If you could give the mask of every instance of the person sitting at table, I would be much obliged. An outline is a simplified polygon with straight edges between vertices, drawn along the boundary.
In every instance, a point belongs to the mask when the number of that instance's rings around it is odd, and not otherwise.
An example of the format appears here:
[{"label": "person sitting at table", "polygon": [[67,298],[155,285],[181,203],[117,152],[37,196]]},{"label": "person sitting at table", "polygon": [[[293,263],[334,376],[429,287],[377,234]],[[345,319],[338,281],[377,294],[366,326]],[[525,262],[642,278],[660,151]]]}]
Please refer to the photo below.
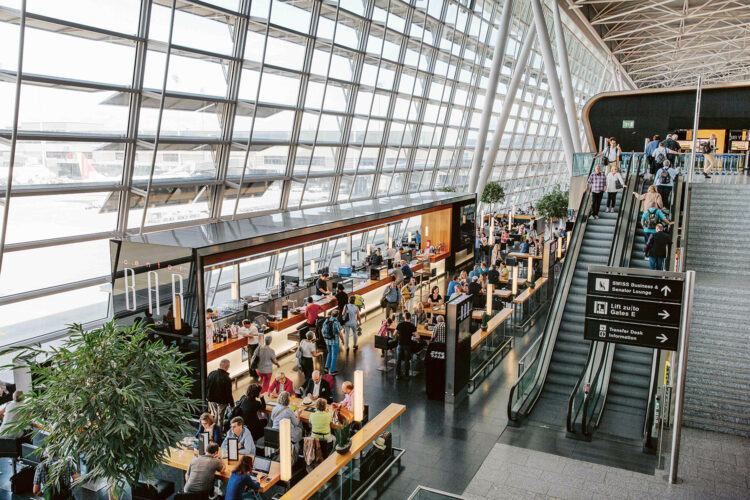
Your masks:
[{"label": "person sitting at table", "polygon": [[215,443],[210,443],[207,448],[205,455],[196,456],[191,462],[185,475],[185,480],[184,493],[213,493],[215,474],[224,472],[226,468],[225,464],[219,457],[219,445]]},{"label": "person sitting at table", "polygon": [[432,308],[442,306],[443,302],[443,298],[440,294],[439,286],[433,286],[430,294],[427,299],[428,306],[431,310]]},{"label": "person sitting at table", "polygon": [[231,474],[226,486],[226,492],[224,500],[243,500],[245,497],[245,492],[254,491],[259,491],[261,486],[252,476],[254,460],[252,456],[243,456]]},{"label": "person sitting at table", "polygon": [[526,238],[521,246],[520,253],[527,254],[529,251],[531,240],[527,238],[527,240]]},{"label": "person sitting at table", "polygon": [[344,399],[339,403],[334,406],[334,408],[345,408],[353,412],[354,410],[353,406],[354,404],[354,393],[353,395],[354,388],[353,383],[349,381],[346,381],[342,383],[341,389],[344,394]]},{"label": "person sitting at table", "polygon": [[445,343],[446,341],[446,326],[443,315],[438,315],[436,324],[433,331],[432,338],[432,342]]},{"label": "person sitting at table", "polygon": [[499,280],[505,281],[507,282],[510,273],[509,269],[503,261],[499,270]]},{"label": "person sitting at table", "polygon": [[382,265],[383,259],[382,253],[380,248],[377,248],[375,252],[375,253],[370,256],[370,265],[374,267],[376,267]]},{"label": "person sitting at table", "polygon": [[421,302],[417,302],[417,304],[412,313],[412,321],[415,326],[419,324],[427,322],[427,315]]},{"label": "person sitting at table", "polygon": [[468,281],[469,281],[475,276],[479,276],[480,272],[480,267],[479,265],[475,265],[473,269],[468,275]]},{"label": "person sitting at table", "polygon": [[487,274],[488,282],[494,286],[499,286],[500,273],[497,269],[497,265],[493,263],[490,268]]},{"label": "person sitting at table", "polygon": [[253,383],[248,386],[245,396],[241,402],[242,415],[246,426],[250,431],[254,440],[260,439],[264,434],[263,430],[268,421],[267,418],[262,418],[258,416],[264,414],[266,406],[266,401],[261,395],[261,385]]},{"label": "person sitting at table", "polygon": [[327,410],[327,401],[323,398],[318,398],[315,403],[315,409],[316,411],[310,414],[309,420],[311,427],[311,436],[315,438],[330,441],[332,437],[331,430],[331,415]]},{"label": "person sitting at table", "polygon": [[195,435],[196,439],[202,432],[208,432],[210,440],[218,444],[223,441],[223,437],[220,426],[215,424],[213,417],[210,413],[204,413],[200,415],[198,429]]},{"label": "person sitting at table", "polygon": [[319,399],[323,399],[330,403],[333,399],[333,397],[330,385],[327,381],[322,378],[319,370],[314,370],[311,377],[304,389],[303,396],[307,397],[308,395],[314,402]]},{"label": "person sitting at table", "polygon": [[507,229],[504,229],[502,232],[500,239],[501,243],[506,243],[510,236],[509,231],[508,233]]},{"label": "person sitting at table", "polygon": [[274,381],[270,386],[268,391],[270,395],[275,396],[281,392],[281,391],[285,391],[291,394],[294,392],[293,382],[285,376],[285,373],[280,371],[277,375]]},{"label": "person sitting at table", "polygon": [[457,274],[456,273],[450,281],[447,288],[446,297],[449,299],[454,295],[456,287],[460,286],[459,279],[459,275]]},{"label": "person sitting at table", "polygon": [[303,435],[303,430],[299,415],[304,409],[300,408],[296,413],[289,407],[290,399],[290,393],[283,391],[279,394],[276,404],[271,414],[272,428],[276,430],[280,429],[280,422],[286,419],[290,420],[291,426],[291,440],[294,446],[294,452],[293,457],[296,457],[299,452],[299,444]]},{"label": "person sitting at table", "polygon": [[480,275],[486,275],[489,270],[486,262],[483,261],[481,264],[480,269]]},{"label": "person sitting at table", "polygon": [[484,293],[481,286],[479,279],[475,277],[470,284],[468,293],[472,296],[472,306],[475,308],[481,308],[485,305]]},{"label": "person sitting at table", "polygon": [[244,425],[244,419],[241,417],[235,417],[231,419],[230,430],[227,434],[221,446],[222,450],[222,456],[227,457],[228,455],[228,445],[229,439],[233,438],[238,440],[239,454],[246,455],[255,455],[256,447],[251,431]]}]

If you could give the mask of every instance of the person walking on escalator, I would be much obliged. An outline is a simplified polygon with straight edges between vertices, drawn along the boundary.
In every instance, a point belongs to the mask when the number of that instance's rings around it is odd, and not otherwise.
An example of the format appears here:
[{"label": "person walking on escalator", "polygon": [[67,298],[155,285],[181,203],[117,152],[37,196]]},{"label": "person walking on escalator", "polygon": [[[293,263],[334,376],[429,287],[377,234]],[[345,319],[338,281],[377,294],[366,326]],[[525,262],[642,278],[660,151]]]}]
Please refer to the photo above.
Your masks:
[{"label": "person walking on escalator", "polygon": [[664,230],[664,226],[661,224],[657,224],[656,231],[649,236],[646,246],[646,255],[649,259],[649,266],[651,270],[664,270],[664,263],[667,256],[668,248],[671,242],[671,238]]},{"label": "person walking on escalator", "polygon": [[623,153],[615,138],[613,137],[608,140],[606,147],[599,153],[593,159],[602,158],[601,163],[605,167],[617,165],[619,166],[620,156]]},{"label": "person walking on escalator", "polygon": [[619,171],[618,165],[613,165],[606,177],[607,203],[606,212],[615,212],[615,205],[617,194],[624,186],[624,181]]},{"label": "person walking on escalator", "polygon": [[669,208],[670,197],[672,190],[674,180],[673,175],[673,170],[671,167],[671,163],[667,158],[663,163],[661,168],[656,173],[654,183],[660,196],[661,196],[662,202],[665,208]]},{"label": "person walking on escalator", "polygon": [[591,214],[590,214],[593,219],[599,219],[599,211],[602,199],[602,197],[606,187],[606,177],[604,173],[602,173],[600,165],[596,165],[595,170],[589,177],[587,181],[587,185],[586,189],[592,192]]},{"label": "person walking on escalator", "polygon": [[658,225],[671,224],[671,223],[666,217],[661,210],[654,208],[650,208],[644,212],[641,219],[641,223],[643,227],[645,244],[647,244],[650,236],[656,232]]},{"label": "person walking on escalator", "polygon": [[658,135],[654,135],[652,139],[646,146],[644,151],[646,156],[647,163],[649,167],[648,173],[652,176],[654,176],[656,172],[656,168],[654,158],[652,155],[655,149],[658,148],[662,138]]}]

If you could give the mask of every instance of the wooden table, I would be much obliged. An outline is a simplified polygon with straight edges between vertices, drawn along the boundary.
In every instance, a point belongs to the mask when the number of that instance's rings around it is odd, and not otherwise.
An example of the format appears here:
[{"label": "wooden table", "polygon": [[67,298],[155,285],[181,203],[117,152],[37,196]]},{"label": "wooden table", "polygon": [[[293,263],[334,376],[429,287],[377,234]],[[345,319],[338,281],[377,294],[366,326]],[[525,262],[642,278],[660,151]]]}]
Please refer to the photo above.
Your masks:
[{"label": "wooden table", "polygon": [[[295,397],[290,397],[290,407],[295,407],[296,409],[305,408],[298,416],[301,421],[309,424],[309,419],[311,414],[314,413],[315,403],[314,401],[309,405],[302,404],[302,399]],[[265,413],[271,414],[275,406],[268,403],[272,402],[276,403],[277,397],[264,396],[266,403]],[[348,421],[353,421],[353,413],[346,408],[341,407],[341,416],[343,417]],[[330,413],[333,413],[333,407],[329,404],[326,410]]]},{"label": "wooden table", "polygon": [[[167,466],[175,468],[180,470],[187,471],[190,464],[195,456],[193,450],[170,447],[168,455],[163,463]],[[272,461],[268,475],[262,481],[258,481],[260,484],[260,492],[266,492],[280,480],[280,466],[279,462]],[[215,478],[227,482],[233,469],[237,462],[229,463],[226,458],[221,458],[226,467],[224,472],[216,472]]]},{"label": "wooden table", "polygon": [[542,255],[531,255],[528,253],[514,252],[508,253],[508,257],[513,257],[517,259],[527,259],[531,257],[536,260],[540,260],[544,258]]},{"label": "wooden table", "polygon": [[503,289],[495,289],[493,295],[501,298],[506,299],[512,296],[512,292],[511,290]]},{"label": "wooden table", "polygon": [[428,330],[426,324],[421,323],[417,325],[417,332],[416,332],[419,337],[425,338],[432,339],[433,335],[433,330]]},{"label": "wooden table", "polygon": [[513,309],[506,307],[489,319],[486,330],[482,330],[481,328],[474,333],[471,338],[471,350],[475,348],[490,334],[513,313]]}]

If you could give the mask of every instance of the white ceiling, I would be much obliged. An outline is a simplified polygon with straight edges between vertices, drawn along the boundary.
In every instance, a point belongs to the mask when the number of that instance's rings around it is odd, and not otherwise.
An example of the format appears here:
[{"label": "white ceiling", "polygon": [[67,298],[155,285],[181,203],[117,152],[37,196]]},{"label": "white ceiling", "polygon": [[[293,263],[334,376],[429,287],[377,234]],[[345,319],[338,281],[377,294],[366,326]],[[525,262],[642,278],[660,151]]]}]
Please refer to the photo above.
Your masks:
[{"label": "white ceiling", "polygon": [[570,9],[579,9],[621,64],[637,87],[668,87],[684,85],[695,85],[698,74],[702,74],[704,83],[747,80],[750,76],[750,0],[565,0]]}]

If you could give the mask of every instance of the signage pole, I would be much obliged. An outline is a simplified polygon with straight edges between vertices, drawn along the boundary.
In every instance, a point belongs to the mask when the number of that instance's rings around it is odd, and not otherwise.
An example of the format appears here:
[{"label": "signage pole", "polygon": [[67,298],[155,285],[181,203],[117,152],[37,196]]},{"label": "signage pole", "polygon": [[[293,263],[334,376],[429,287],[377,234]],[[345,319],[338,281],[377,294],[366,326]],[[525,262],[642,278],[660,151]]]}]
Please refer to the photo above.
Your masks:
[{"label": "signage pole", "polygon": [[681,427],[684,397],[690,326],[693,301],[693,291],[695,275],[694,271],[688,270],[686,273],[683,306],[682,309],[681,333],[679,343],[679,362],[677,374],[675,402],[675,410],[671,456],[669,474],[667,478],[669,483],[675,484],[682,481],[677,478],[681,433]]},{"label": "signage pole", "polygon": [[694,118],[694,122],[692,134],[692,142],[690,158],[688,168],[687,178],[689,184],[692,183],[693,177],[693,171],[695,167],[695,163],[697,142],[697,136],[699,125],[699,123],[702,90],[702,75],[698,75],[696,94],[696,100]]}]

